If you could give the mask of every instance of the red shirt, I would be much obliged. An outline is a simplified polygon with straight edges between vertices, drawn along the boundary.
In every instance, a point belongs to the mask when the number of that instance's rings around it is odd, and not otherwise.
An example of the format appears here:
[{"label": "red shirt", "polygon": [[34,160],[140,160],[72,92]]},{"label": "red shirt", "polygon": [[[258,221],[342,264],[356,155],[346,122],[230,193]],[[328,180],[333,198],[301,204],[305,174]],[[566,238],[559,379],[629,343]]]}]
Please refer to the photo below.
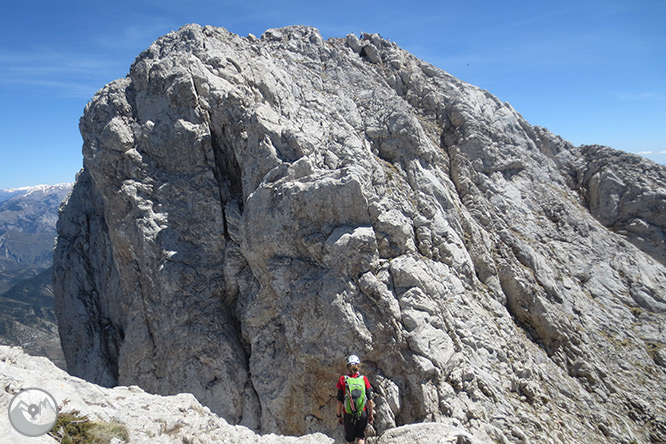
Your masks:
[{"label": "red shirt", "polygon": [[[343,374],[338,381],[336,385],[336,386],[338,390],[342,390],[343,392],[346,390],[345,381],[345,377]],[[367,377],[363,376],[365,384],[366,390],[371,388],[371,386]],[[357,373],[355,374],[350,374],[347,376],[352,377],[358,377],[360,375]],[[365,407],[364,410],[366,409]]]}]

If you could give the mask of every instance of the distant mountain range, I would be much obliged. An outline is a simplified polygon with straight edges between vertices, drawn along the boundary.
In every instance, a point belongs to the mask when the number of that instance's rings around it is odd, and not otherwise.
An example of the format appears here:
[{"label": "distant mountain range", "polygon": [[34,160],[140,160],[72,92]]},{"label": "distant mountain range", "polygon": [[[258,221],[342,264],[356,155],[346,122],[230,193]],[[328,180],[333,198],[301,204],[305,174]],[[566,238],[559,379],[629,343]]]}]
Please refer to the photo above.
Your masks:
[{"label": "distant mountain range", "polygon": [[59,206],[71,190],[73,184],[58,184],[9,189],[0,189],[0,344],[9,345],[20,345],[30,354],[46,356],[59,366],[64,367],[54,312],[53,294],[51,284],[52,254],[55,240]]},{"label": "distant mountain range", "polygon": [[58,208],[71,189],[72,184],[60,184],[51,186],[43,185],[16,189],[0,190],[0,270],[18,268],[23,269],[27,267],[46,268],[51,265],[53,245],[56,232],[55,228],[58,216]]},{"label": "distant mountain range", "polygon": [[8,200],[14,197],[22,197],[32,196],[32,197],[40,195],[51,195],[55,193],[59,193],[64,190],[66,195],[71,189],[73,184],[71,183],[60,183],[62,184],[48,185],[39,185],[6,189],[0,189],[0,203]]}]

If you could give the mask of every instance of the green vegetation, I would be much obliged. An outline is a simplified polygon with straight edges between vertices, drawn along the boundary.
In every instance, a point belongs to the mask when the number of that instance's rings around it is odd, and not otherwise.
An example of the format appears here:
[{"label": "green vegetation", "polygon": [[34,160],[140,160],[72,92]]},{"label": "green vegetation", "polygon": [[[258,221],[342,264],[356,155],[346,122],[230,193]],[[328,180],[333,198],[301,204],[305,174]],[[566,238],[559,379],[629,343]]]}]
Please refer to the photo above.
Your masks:
[{"label": "green vegetation", "polygon": [[122,424],[115,422],[90,421],[88,417],[80,415],[80,411],[74,411],[66,413],[60,413],[56,422],[49,435],[62,444],[109,444],[113,438],[117,438],[125,442],[129,442],[129,435],[127,430]]}]

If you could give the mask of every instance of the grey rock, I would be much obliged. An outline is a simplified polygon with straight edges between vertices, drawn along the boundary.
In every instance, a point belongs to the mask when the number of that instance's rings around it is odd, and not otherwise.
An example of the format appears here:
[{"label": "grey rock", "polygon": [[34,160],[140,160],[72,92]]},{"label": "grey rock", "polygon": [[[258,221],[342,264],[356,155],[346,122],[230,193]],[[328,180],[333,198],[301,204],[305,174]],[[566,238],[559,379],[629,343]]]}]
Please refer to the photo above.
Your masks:
[{"label": "grey rock", "polygon": [[363,46],[358,38],[355,34],[348,34],[346,37],[346,43],[355,53],[360,54],[363,47]]},{"label": "grey rock", "polygon": [[[209,444],[222,442],[226,444],[242,443],[257,444],[332,444],[337,441],[320,433],[309,434],[299,437],[282,436],[273,434],[259,435],[246,427],[230,424],[203,406],[189,392],[166,397],[147,393],[138,386],[119,386],[112,388],[101,387],[70,375],[55,366],[45,358],[28,356],[18,347],[0,346],[0,384],[2,388],[0,399],[0,409],[7,411],[12,398],[23,389],[37,387],[48,392],[56,400],[60,414],[78,412],[77,415],[98,423],[112,423],[123,428],[128,433],[130,443],[152,443],[171,444],[192,443]],[[474,437],[461,428],[439,422],[439,424],[417,424],[395,428],[386,433],[367,439],[368,443],[382,444],[443,443],[464,443],[479,444],[485,442]],[[13,428],[7,419],[0,422],[0,432],[7,442],[22,442],[26,439]],[[31,438],[30,442],[53,444],[60,442],[48,434]],[[112,438],[118,443],[126,442],[119,438]]]},{"label": "grey rock", "polygon": [[[546,130],[529,125],[510,105],[416,58],[377,35],[365,35],[361,44],[379,52],[375,61],[350,49],[352,38],[323,40],[316,29],[299,26],[266,31],[261,39],[245,39],[222,29],[189,25],[158,40],[135,60],[128,77],[107,85],[89,102],[80,125],[84,141],[84,170],[59,221],[54,284],[63,346],[71,373],[104,385],[138,385],[148,392],[166,395],[187,392],[231,423],[244,424],[260,432],[300,435],[315,432],[341,437],[334,417],[335,383],[348,353],[360,354],[378,393],[378,439],[388,440],[394,425],[436,421],[445,439],[505,442],[642,442],[664,440],[666,373],[656,362],[664,342],[666,275],[662,258],[664,168],[604,149],[576,148]],[[609,171],[592,166],[597,151],[614,166]]]},{"label": "grey rock", "polygon": [[433,423],[429,424],[418,424],[401,427],[390,431],[375,439],[371,438],[367,441],[370,444],[414,443],[415,444],[481,444],[491,442],[478,439],[462,429],[452,426],[440,423]]},{"label": "grey rock", "polygon": [[381,54],[377,48],[371,43],[366,45],[365,45],[362,50],[363,51],[365,55],[371,63],[376,64],[381,63]]},{"label": "grey rock", "polygon": [[[160,396],[147,393],[137,386],[119,386],[112,388],[104,388],[69,375],[44,358],[31,357],[23,353],[20,348],[0,346],[0,382],[2,389],[0,400],[0,409],[7,412],[11,399],[23,389],[36,387],[46,391],[53,396],[57,403],[61,414],[75,412],[93,422],[110,422],[121,426],[127,431],[130,443],[157,443],[170,444],[195,443],[206,444],[210,443],[303,444],[314,444],[333,443],[333,440],[321,434],[314,434],[298,438],[273,435],[259,436],[246,427],[231,425],[202,405],[190,394],[184,393],[172,396]],[[0,421],[0,432],[5,442],[26,442],[26,438],[13,429],[8,420]],[[30,442],[49,444],[61,442],[48,435],[30,438]],[[126,442],[118,438],[118,442]]]},{"label": "grey rock", "polygon": [[579,192],[592,215],[605,226],[622,235],[636,246],[649,254],[662,264],[666,264],[666,189],[663,185],[666,181],[666,174],[663,167],[641,158],[600,146],[583,146],[569,153],[563,153],[560,157],[565,158],[574,165],[571,173],[572,185]]}]

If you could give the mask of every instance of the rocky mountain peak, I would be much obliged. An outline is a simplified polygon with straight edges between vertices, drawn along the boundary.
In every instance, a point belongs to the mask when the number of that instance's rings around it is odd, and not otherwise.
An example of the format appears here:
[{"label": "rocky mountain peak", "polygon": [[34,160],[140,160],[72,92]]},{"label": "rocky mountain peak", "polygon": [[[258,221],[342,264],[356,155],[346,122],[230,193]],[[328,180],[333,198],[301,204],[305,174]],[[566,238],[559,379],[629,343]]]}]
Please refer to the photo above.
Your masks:
[{"label": "rocky mountain peak", "polygon": [[300,26],[269,30],[260,37],[240,37],[223,29],[189,25],[162,38],[137,57],[127,77],[108,84],[90,101],[80,122],[85,167],[59,220],[54,265],[54,288],[64,350],[71,373],[107,386],[135,384],[155,394],[193,393],[200,402],[229,421],[260,431],[298,435],[319,431],[336,437],[335,385],[347,354],[359,354],[378,394],[376,432],[384,433],[400,425],[427,421],[464,428],[478,439],[499,442],[658,442],[666,439],[664,331],[666,272],[664,268],[664,167],[602,147],[575,147],[543,128],[530,126],[509,104],[415,57],[376,34],[323,40],[316,29]]}]

